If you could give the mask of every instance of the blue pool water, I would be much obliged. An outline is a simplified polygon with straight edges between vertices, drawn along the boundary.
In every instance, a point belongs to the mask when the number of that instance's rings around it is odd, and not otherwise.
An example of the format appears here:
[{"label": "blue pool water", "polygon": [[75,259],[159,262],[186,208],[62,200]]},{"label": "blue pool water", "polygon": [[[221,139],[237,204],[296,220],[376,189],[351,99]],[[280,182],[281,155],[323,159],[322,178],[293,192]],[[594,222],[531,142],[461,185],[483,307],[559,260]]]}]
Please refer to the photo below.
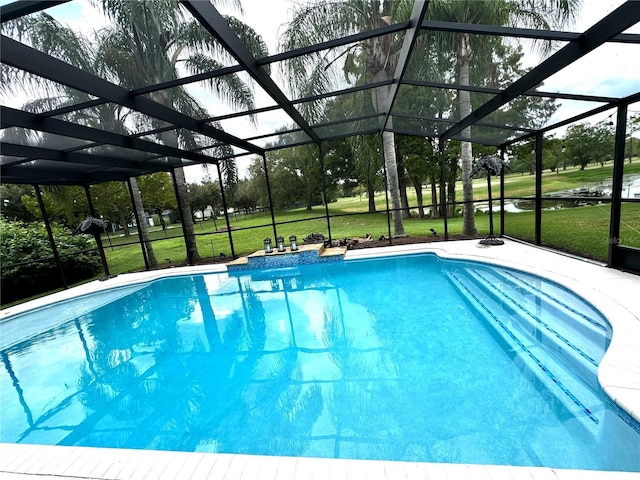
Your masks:
[{"label": "blue pool water", "polygon": [[5,442],[280,455],[541,466],[590,469],[640,471],[640,425],[609,401],[597,385],[596,370],[612,335],[607,321],[587,303],[557,285],[517,271],[469,262],[451,261],[425,254],[227,274],[180,276],[79,298],[10,319],[2,324],[0,440]]}]

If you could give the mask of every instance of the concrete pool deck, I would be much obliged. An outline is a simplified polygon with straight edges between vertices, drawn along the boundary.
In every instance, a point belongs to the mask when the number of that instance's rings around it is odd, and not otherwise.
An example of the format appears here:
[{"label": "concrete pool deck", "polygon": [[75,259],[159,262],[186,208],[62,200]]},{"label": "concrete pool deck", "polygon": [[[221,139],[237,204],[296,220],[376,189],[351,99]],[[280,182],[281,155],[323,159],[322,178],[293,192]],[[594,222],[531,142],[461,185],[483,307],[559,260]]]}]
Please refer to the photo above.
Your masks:
[{"label": "concrete pool deck", "polygon": [[[522,478],[539,480],[554,479],[640,479],[640,473],[587,471],[550,468],[351,460],[255,456],[232,454],[218,454],[31,445],[0,444],[0,479],[174,479],[195,479],[212,478],[229,480],[263,478],[268,479],[410,479],[517,479]],[[640,422],[640,276],[614,270],[595,263],[509,240],[502,246],[485,247],[472,240],[364,249],[346,252],[345,260],[409,253],[434,252],[442,257],[486,261],[531,272],[566,286],[590,302],[606,316],[613,328],[613,339],[598,371],[599,381],[609,396]],[[153,280],[170,275],[226,271],[226,266],[208,265],[122,275],[104,282],[93,282],[18,306],[3,310],[0,314],[0,331],[4,335],[2,319],[29,309],[99,290]]]}]

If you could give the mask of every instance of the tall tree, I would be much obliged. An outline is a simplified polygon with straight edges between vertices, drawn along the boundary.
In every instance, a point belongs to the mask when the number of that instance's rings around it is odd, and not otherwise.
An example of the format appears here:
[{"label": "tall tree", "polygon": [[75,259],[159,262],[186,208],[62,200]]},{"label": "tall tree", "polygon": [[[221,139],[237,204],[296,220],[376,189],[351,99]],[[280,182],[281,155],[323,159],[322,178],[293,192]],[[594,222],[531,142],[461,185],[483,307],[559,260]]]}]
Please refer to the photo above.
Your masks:
[{"label": "tall tree", "polygon": [[[96,32],[94,39],[89,39],[61,24],[48,14],[43,12],[3,24],[3,32],[29,43],[36,49],[54,56],[82,69],[112,81],[118,80],[113,65],[106,63],[100,54],[105,48],[104,43],[110,39],[103,30]],[[2,83],[2,90],[8,92],[18,89],[25,89],[33,92],[35,99],[28,102],[22,108],[26,110],[39,113],[91,100],[91,96],[82,92],[12,68],[5,68],[3,63],[3,74],[8,81]],[[100,105],[64,114],[60,117],[73,122],[122,134],[131,134],[128,126],[137,123],[130,112],[119,105],[112,103],[106,103]],[[28,138],[21,138],[17,135],[19,143],[38,144],[42,143],[48,146],[62,147],[60,138],[42,133]],[[138,227],[138,231],[142,238],[150,266],[157,266],[146,222],[142,222]],[[134,208],[139,218],[144,220],[145,214],[136,179],[131,177]],[[108,145],[94,148],[107,155],[113,154],[113,148]]]},{"label": "tall tree", "polygon": [[602,122],[592,126],[587,123],[572,125],[567,129],[565,137],[566,154],[569,159],[583,171],[590,162],[601,163],[612,159],[614,148],[614,136],[612,127]]},{"label": "tall tree", "polygon": [[214,182],[209,180],[201,183],[197,183],[189,184],[189,191],[193,213],[200,210],[203,214],[203,219],[205,210],[210,206],[213,210],[213,214],[215,217],[217,211],[218,213],[222,207],[221,192],[218,182]]},{"label": "tall tree", "polygon": [[[392,1],[370,0],[347,0],[332,2],[318,0],[294,7],[294,17],[282,35],[281,46],[282,50],[290,50],[371,29],[385,26],[408,17],[412,7],[412,2],[405,0]],[[330,56],[325,51],[298,57],[283,64],[292,89],[299,96],[327,92],[340,83],[344,84],[344,76],[332,78],[330,66],[345,54],[345,66],[350,67],[357,63],[357,56],[361,56],[368,80],[376,82],[387,81],[393,77],[404,35],[390,34],[363,41],[358,44],[335,49]],[[395,236],[405,236],[402,218],[394,135],[391,131],[384,131],[382,139],[388,187],[393,209],[392,215]],[[387,111],[389,100],[389,86],[375,87],[372,97],[373,108],[378,112]],[[319,103],[308,106],[321,110]],[[392,127],[393,120],[389,118],[388,127]],[[311,118],[315,113],[305,112]]]},{"label": "tall tree", "polygon": [[99,215],[103,215],[105,219],[122,226],[125,237],[128,237],[130,234],[128,225],[132,218],[133,212],[133,207],[131,203],[131,199],[125,182],[109,182],[91,186],[91,194],[93,198],[95,208]]},{"label": "tall tree", "polygon": [[[106,29],[107,41],[101,54],[105,63],[115,69],[119,83],[132,88],[160,83],[179,78],[181,68],[192,74],[196,74],[220,69],[233,58],[196,20],[186,15],[182,6],[177,2],[166,0],[143,2],[134,2],[127,0],[99,0],[98,4],[114,24]],[[235,108],[250,110],[254,108],[253,95],[248,85],[238,75],[232,74],[206,80],[207,85],[223,100]],[[197,249],[194,227],[184,170],[180,165],[174,170],[187,249],[191,259],[197,260],[200,256]],[[150,92],[151,99],[197,118],[204,118],[208,116],[194,98],[189,95],[183,87]],[[258,59],[267,55],[266,44],[252,29],[234,17],[227,16],[229,23]],[[186,146],[197,142],[197,136],[185,129],[159,133],[160,141],[171,146]],[[235,177],[235,168],[227,163],[224,171]],[[228,2],[240,8],[239,1]]]},{"label": "tall tree", "polygon": [[163,211],[167,209],[175,209],[175,199],[170,176],[164,172],[157,172],[157,173],[141,176],[138,183],[144,204],[148,209],[157,215],[163,230],[166,230],[166,224],[163,215]]},{"label": "tall tree", "polygon": [[[562,26],[573,20],[577,13],[581,0],[493,0],[477,1],[435,0],[430,3],[427,15],[430,19],[479,24],[523,26],[544,29]],[[475,67],[486,71],[490,66],[495,38],[479,36],[474,37],[469,33],[465,32],[458,34],[441,34],[436,36],[442,51],[455,51],[457,55],[457,81],[462,87],[471,85],[472,60]],[[471,143],[463,140],[461,156],[463,191],[463,235],[472,235],[477,233],[474,219],[473,192],[470,175],[473,155]],[[460,119],[467,117],[472,111],[470,91],[461,89],[458,93],[458,107]],[[463,138],[471,138],[471,127],[467,127],[460,133]],[[541,48],[549,50],[549,43]]]},{"label": "tall tree", "polygon": [[[418,214],[419,218],[424,218],[423,194],[422,189],[423,183],[432,178],[439,172],[439,159],[433,147],[432,139],[415,136],[398,135],[397,141],[398,147],[398,156],[403,158],[403,163],[406,169],[407,176],[416,192],[416,198],[418,206]],[[437,214],[433,214],[437,209],[437,196],[433,195],[434,188],[432,190],[432,202],[435,206],[432,208],[432,216],[437,216]]]},{"label": "tall tree", "polygon": [[349,138],[349,142],[355,159],[355,170],[359,181],[365,188],[368,200],[368,213],[376,213],[375,194],[376,190],[384,183],[381,179],[382,163],[379,148],[379,142],[377,138],[372,135],[366,136],[357,136]]}]

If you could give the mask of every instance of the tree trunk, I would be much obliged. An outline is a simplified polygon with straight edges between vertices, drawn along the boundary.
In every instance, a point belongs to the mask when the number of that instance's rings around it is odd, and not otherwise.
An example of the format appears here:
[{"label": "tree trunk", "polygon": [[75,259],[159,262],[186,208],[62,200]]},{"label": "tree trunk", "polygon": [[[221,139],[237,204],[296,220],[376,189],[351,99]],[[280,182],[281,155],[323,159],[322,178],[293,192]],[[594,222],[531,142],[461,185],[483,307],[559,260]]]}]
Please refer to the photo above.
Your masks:
[{"label": "tree trunk", "polygon": [[[395,148],[395,138],[392,132],[386,131],[382,133],[383,150],[387,179],[387,184],[392,205],[392,217],[395,237],[406,237],[403,224],[397,170],[397,166]],[[385,86],[376,87],[376,111],[384,111],[388,106],[388,98],[389,88]],[[381,81],[386,79],[385,71],[380,71],[374,77],[374,81]],[[387,127],[392,129],[392,118],[389,117]]]},{"label": "tree trunk", "polygon": [[421,220],[425,217],[423,205],[423,201],[422,184],[420,180],[415,178],[411,178],[412,184],[416,192],[416,196],[418,209],[418,216]]},{"label": "tree trunk", "polygon": [[134,199],[134,207],[136,210],[139,221],[137,227],[138,233],[142,238],[146,253],[149,265],[152,268],[158,265],[157,259],[156,259],[146,223],[146,217],[138,184],[135,177],[131,177],[130,179],[133,197]]},{"label": "tree trunk", "polygon": [[402,218],[404,219],[411,218],[411,214],[409,204],[407,192],[407,187],[408,185],[405,173],[405,169],[402,157],[396,156],[398,171],[398,176],[399,190],[402,208]]},{"label": "tree trunk", "polygon": [[432,176],[430,181],[431,187],[431,199],[432,197],[431,218],[433,219],[437,219],[441,218],[440,213],[438,201],[438,191],[435,176]]},{"label": "tree trunk", "polygon": [[[461,141],[461,159],[463,191],[463,228],[462,235],[472,236],[478,233],[475,224],[474,213],[472,180],[470,176],[472,165],[472,146],[470,142]],[[467,32],[460,35],[460,40],[458,56],[459,68],[459,83],[463,86],[470,86],[470,65],[471,53],[470,36]],[[470,92],[466,90],[458,91],[459,101],[460,119],[467,117],[471,112],[471,107]],[[461,131],[463,137],[471,138],[471,128],[467,127]]]},{"label": "tree trunk", "polygon": [[188,257],[193,261],[198,260],[201,258],[197,249],[194,224],[192,214],[184,171],[182,167],[174,168],[176,187],[180,198],[179,200],[180,204],[179,207],[186,246],[188,253]]},{"label": "tree trunk", "polygon": [[[187,259],[190,261],[195,261],[201,258],[197,249],[194,224],[185,175],[182,166],[174,168],[175,187],[178,193],[177,203],[180,214],[187,253]],[[178,148],[178,137],[176,131],[170,131],[161,134],[161,139],[163,144]],[[168,106],[172,107],[173,103],[167,96],[166,91],[161,91],[151,95],[152,99]]]},{"label": "tree trunk", "polygon": [[449,176],[447,184],[447,203],[450,203],[447,206],[447,217],[451,218],[455,217],[456,213],[454,204],[456,200],[456,186],[455,188],[458,167],[456,158],[450,159],[449,172]]},{"label": "tree trunk", "polygon": [[410,211],[407,190],[406,180],[399,178],[399,182],[400,196],[402,208],[402,218],[404,219],[411,218],[411,213]]},{"label": "tree trunk", "polygon": [[368,213],[376,213],[375,196],[375,184],[373,180],[367,179],[367,186],[368,208]]},{"label": "tree trunk", "polygon": [[128,220],[124,214],[120,213],[119,214],[119,219],[121,224],[123,228],[124,236],[129,238],[130,234],[128,224]]}]

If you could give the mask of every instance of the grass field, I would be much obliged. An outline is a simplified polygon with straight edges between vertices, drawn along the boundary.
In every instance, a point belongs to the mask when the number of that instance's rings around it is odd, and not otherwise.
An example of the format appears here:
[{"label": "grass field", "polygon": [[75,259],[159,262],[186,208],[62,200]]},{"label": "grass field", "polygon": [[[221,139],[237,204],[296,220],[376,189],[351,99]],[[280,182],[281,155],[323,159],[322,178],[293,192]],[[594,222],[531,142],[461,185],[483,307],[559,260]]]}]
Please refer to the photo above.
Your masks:
[{"label": "grass field", "polygon": [[[608,256],[610,207],[607,203],[584,207],[542,211],[542,244],[581,256],[606,262]],[[367,213],[368,200],[364,197],[341,198],[329,204],[331,235],[333,239],[362,237],[369,233],[376,239],[388,235],[388,222],[386,213]],[[230,219],[235,254],[241,256],[261,249],[264,237],[274,237],[270,213],[232,215]],[[102,236],[110,272],[114,274],[143,270],[145,266],[136,232],[128,237],[113,234]],[[275,212],[278,234],[286,237],[294,233],[301,244],[303,236],[313,232],[329,235],[324,206],[315,206],[310,213],[303,209]],[[543,194],[564,190],[582,188],[586,183],[611,182],[612,168],[610,164],[603,167],[597,166],[581,170],[573,168],[555,173],[543,172]],[[181,264],[187,260],[181,225],[172,225],[165,231],[155,227],[150,233],[156,258],[160,264]],[[228,232],[219,230],[225,227],[225,219],[219,218],[215,223],[209,219],[196,225],[198,251],[203,258],[218,257],[222,252],[228,260],[232,257]],[[620,244],[640,248],[640,203],[627,203],[622,206]],[[534,211],[518,213],[505,213],[505,234],[531,242],[535,240]],[[505,176],[505,198],[534,195],[535,190],[535,177],[531,175],[509,174]],[[420,219],[415,216],[404,221],[406,233],[410,236],[429,236],[432,228],[444,235],[443,220]],[[475,218],[476,226],[480,235],[487,235],[489,231],[489,216],[478,212]],[[487,199],[486,179],[474,180],[474,199]],[[458,216],[448,219],[448,231],[451,236],[461,235],[462,219]],[[632,164],[625,163],[625,174],[640,174],[640,162],[637,157]],[[385,192],[376,194],[375,202],[378,210],[383,211],[386,207]],[[492,181],[493,199],[499,194],[499,178]],[[409,202],[413,207],[416,203],[415,190],[408,189]],[[430,189],[424,188],[424,205],[431,204]],[[494,215],[495,232],[499,234],[499,212]],[[460,181],[458,183],[458,200],[462,197]]]},{"label": "grass field", "polygon": [[[607,261],[610,209],[606,203],[587,207],[544,211],[542,218],[542,243],[551,246],[593,259]],[[333,239],[363,236],[369,233],[375,238],[389,234],[386,213],[367,214],[367,198],[363,197],[340,198],[329,205],[331,234]],[[235,255],[246,255],[262,248],[262,240],[266,237],[274,237],[270,214],[264,213],[247,215],[239,214],[230,217]],[[278,234],[286,237],[294,233],[300,239],[313,231],[329,236],[324,206],[317,206],[310,212],[303,209],[275,212]],[[555,173],[543,172],[543,194],[561,190],[576,189],[593,182],[605,182],[612,176],[612,164],[580,170],[573,168]],[[110,237],[104,241],[110,269],[114,274],[144,269],[144,263],[137,235],[126,237]],[[174,225],[166,231],[155,229],[151,233],[155,255],[160,263],[181,263],[187,259],[180,225]],[[231,255],[228,232],[216,232],[213,221],[209,220],[196,225],[198,251],[203,258],[215,257],[223,253],[228,259]],[[624,204],[622,212],[621,244],[640,247],[640,204]],[[505,234],[530,241],[535,241],[534,212],[505,213]],[[505,197],[517,197],[531,195],[535,189],[535,178],[531,175],[510,174],[505,176]],[[429,236],[431,227],[442,234],[443,220],[410,218],[404,221],[406,233],[410,236]],[[489,230],[489,215],[477,213],[476,225],[480,234],[487,235]],[[474,195],[476,199],[487,198],[486,179],[474,180]],[[449,235],[460,235],[462,228],[461,217],[448,219]],[[625,174],[640,173],[640,162],[636,158],[634,163],[625,164]],[[384,193],[377,193],[376,205],[379,210],[385,210],[386,200]],[[409,203],[415,206],[415,191],[408,189]],[[499,190],[499,179],[493,179],[492,188],[495,196]],[[431,203],[430,192],[425,188],[425,205]],[[217,219],[216,226],[220,229],[226,225],[224,219]],[[494,218],[496,233],[499,225],[499,214]]]}]

